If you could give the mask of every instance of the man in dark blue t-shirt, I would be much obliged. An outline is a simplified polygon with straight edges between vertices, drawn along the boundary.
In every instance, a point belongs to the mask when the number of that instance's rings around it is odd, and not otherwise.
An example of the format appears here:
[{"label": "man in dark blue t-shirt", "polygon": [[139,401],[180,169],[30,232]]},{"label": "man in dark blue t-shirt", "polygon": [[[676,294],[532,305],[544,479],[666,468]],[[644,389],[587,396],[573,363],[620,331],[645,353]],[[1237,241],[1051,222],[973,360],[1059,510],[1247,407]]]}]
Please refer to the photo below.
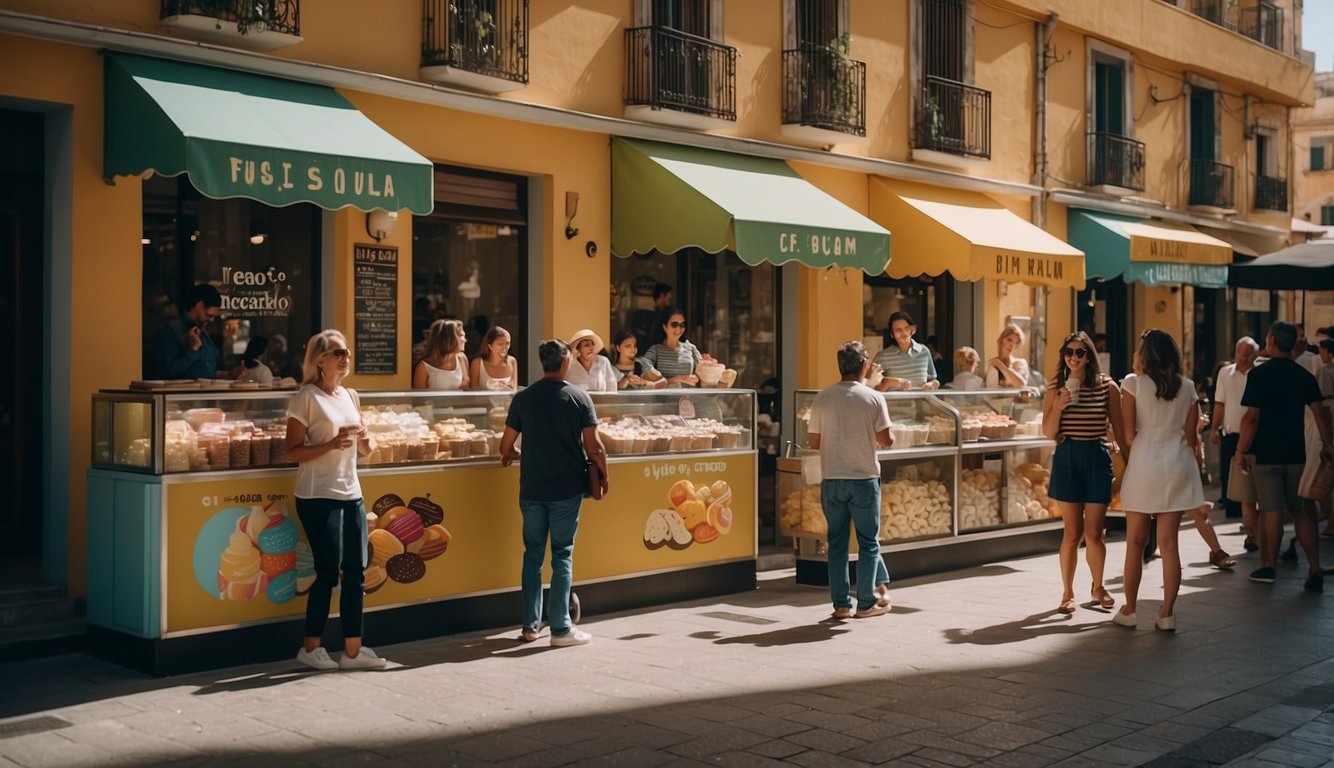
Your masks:
[{"label": "man in dark blue t-shirt", "polygon": [[[500,447],[502,465],[507,466],[520,458],[520,482],[519,503],[523,519],[524,552],[521,581],[523,606],[522,641],[535,641],[541,625],[542,569],[548,537],[550,538],[552,574],[547,611],[552,647],[586,644],[592,637],[570,623],[569,603],[572,580],[572,555],[581,504],[588,485],[588,462],[594,462],[601,470],[603,495],[607,492],[606,453],[596,433],[597,416],[587,392],[564,381],[572,358],[568,345],[559,340],[545,340],[537,349],[544,377],[517,394],[511,402]],[[523,459],[515,446],[518,435],[523,434]]]},{"label": "man in dark blue t-shirt", "polygon": [[1322,591],[1323,573],[1319,563],[1317,529],[1314,513],[1303,505],[1298,496],[1298,485],[1305,461],[1304,428],[1304,411],[1310,407],[1322,441],[1321,459],[1334,463],[1330,426],[1316,379],[1291,358],[1298,334],[1294,325],[1282,321],[1272,324],[1266,339],[1265,355],[1270,359],[1250,372],[1240,404],[1247,409],[1242,420],[1237,449],[1241,471],[1253,473],[1257,497],[1259,544],[1262,566],[1249,576],[1252,581],[1274,583],[1284,511],[1292,517],[1295,536],[1308,556],[1310,568],[1305,584],[1307,591]]}]

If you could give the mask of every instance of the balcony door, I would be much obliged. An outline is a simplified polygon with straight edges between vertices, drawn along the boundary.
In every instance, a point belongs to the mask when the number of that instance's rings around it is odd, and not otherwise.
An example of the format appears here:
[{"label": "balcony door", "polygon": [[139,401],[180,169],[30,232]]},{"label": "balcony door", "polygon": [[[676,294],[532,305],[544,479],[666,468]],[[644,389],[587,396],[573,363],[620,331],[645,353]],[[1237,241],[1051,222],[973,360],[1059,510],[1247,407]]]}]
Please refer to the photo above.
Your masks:
[{"label": "balcony door", "polygon": [[712,24],[712,0],[655,0],[652,4],[652,25],[671,29],[711,40]]},{"label": "balcony door", "polygon": [[1198,86],[1192,86],[1190,94],[1190,156],[1191,160],[1213,161],[1217,159],[1216,125],[1217,121],[1217,91]]},{"label": "balcony door", "polygon": [[714,101],[712,80],[714,76],[711,56],[701,53],[700,45],[690,39],[712,40],[715,33],[721,33],[721,19],[714,19],[714,0],[652,0],[651,18],[653,27],[682,34],[665,34],[657,37],[657,49],[659,86],[663,96],[668,100],[686,107],[707,110]]},{"label": "balcony door", "polygon": [[1090,106],[1092,133],[1089,144],[1090,157],[1089,180],[1090,185],[1109,185],[1122,188],[1140,188],[1139,175],[1143,160],[1136,143],[1129,140],[1129,127],[1127,119],[1127,60],[1099,51],[1093,51],[1091,79],[1092,90]]}]

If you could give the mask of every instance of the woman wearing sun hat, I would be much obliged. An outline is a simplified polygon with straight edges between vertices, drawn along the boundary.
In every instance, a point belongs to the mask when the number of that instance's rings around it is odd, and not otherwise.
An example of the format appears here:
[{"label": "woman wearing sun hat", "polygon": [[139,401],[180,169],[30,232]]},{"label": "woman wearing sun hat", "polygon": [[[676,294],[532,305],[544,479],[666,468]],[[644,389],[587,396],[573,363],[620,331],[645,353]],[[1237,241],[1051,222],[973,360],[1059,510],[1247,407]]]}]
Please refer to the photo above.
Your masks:
[{"label": "woman wearing sun hat", "polygon": [[618,388],[618,377],[611,361],[599,353],[604,349],[604,343],[600,336],[590,329],[581,329],[570,337],[569,345],[574,354],[566,380],[571,384],[588,391],[601,391],[615,392]]}]

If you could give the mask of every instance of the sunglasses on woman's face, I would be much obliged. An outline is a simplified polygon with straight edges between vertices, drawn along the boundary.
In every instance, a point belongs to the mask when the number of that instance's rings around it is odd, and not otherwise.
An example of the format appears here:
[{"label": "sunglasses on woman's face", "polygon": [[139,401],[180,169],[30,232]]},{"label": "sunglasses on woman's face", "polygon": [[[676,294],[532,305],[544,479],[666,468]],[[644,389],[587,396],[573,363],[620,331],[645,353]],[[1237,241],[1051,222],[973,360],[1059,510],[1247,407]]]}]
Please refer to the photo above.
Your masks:
[{"label": "sunglasses on woman's face", "polygon": [[1078,359],[1083,359],[1087,357],[1089,351],[1085,348],[1073,348],[1063,347],[1060,351],[1061,357],[1074,357]]},{"label": "sunglasses on woman's face", "polygon": [[675,329],[683,329],[687,326],[685,322],[675,322],[668,322],[668,327]]},{"label": "sunglasses on woman's face", "polygon": [[346,348],[339,348],[335,349],[329,350],[325,353],[340,358],[347,358],[350,354],[350,350]]}]

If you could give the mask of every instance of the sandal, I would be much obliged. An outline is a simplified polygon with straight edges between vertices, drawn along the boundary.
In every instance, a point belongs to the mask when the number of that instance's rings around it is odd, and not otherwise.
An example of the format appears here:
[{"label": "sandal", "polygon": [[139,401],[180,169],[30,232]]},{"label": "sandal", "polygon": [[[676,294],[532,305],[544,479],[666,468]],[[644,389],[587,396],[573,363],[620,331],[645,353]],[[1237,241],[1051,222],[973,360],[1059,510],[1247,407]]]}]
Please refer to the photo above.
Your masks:
[{"label": "sandal", "polygon": [[876,591],[876,606],[891,607],[891,601],[887,584],[882,584],[877,586]]},{"label": "sandal", "polygon": [[1115,601],[1104,586],[1098,586],[1093,588],[1091,595],[1094,601],[1099,604],[1102,609],[1112,609],[1115,605]]},{"label": "sandal", "polygon": [[1209,561],[1210,565],[1222,570],[1230,569],[1236,566],[1237,562],[1233,559],[1224,551],[1220,549],[1210,554]]},{"label": "sandal", "polygon": [[1072,598],[1065,598],[1059,605],[1057,611],[1060,613],[1069,615],[1075,613],[1077,606],[1076,601]]}]

